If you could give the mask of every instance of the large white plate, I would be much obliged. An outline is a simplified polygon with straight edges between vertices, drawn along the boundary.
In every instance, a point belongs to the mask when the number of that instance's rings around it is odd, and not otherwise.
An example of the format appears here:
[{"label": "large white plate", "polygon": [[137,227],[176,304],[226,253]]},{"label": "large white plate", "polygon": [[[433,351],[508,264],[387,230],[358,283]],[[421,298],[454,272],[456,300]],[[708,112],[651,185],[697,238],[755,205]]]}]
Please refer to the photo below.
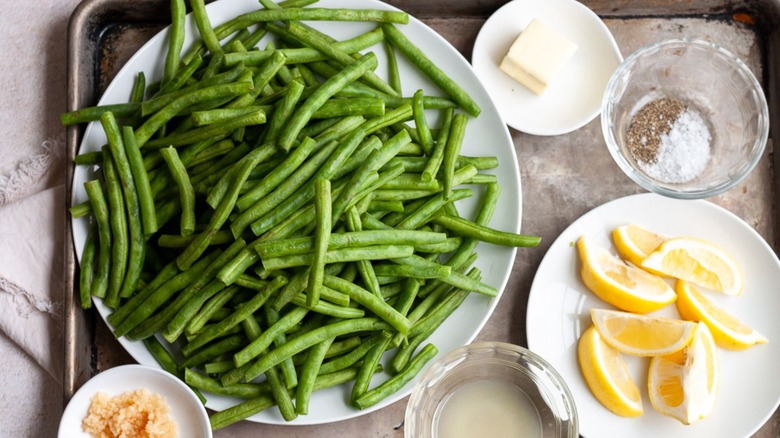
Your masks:
[{"label": "large white plate", "polygon": [[[472,57],[472,63],[478,75],[486,85],[506,123],[513,128],[526,133],[543,136],[564,134],[580,128],[599,114],[603,93],[610,77],[622,60],[622,56],[612,35],[598,16],[586,6],[575,0],[514,0],[501,7],[486,21],[475,42]],[[498,66],[516,38],[535,17],[579,46],[573,56],[541,95],[536,95],[501,71]]]},{"label": "large white plate", "polygon": [[[520,232],[521,210],[521,189],[518,166],[511,137],[489,96],[465,59],[442,37],[415,18],[410,18],[410,24],[401,27],[405,34],[469,93],[482,109],[482,114],[469,122],[463,147],[463,154],[478,156],[492,155],[497,157],[502,165],[493,172],[497,177],[502,189],[496,212],[490,225],[497,229]],[[275,408],[251,417],[253,421],[278,424],[315,424],[343,420],[377,410],[399,400],[410,393],[413,381],[395,394],[377,405],[361,412],[348,406],[347,401],[350,388],[348,385],[315,393],[307,416],[301,416],[291,423],[285,423]],[[462,306],[431,338],[442,354],[472,341],[484,325],[499,300],[474,295],[468,298]],[[166,29],[143,47],[130,59],[107,89],[100,104],[126,102],[136,73],[144,70],[149,84],[162,76],[161,67],[166,48]],[[516,250],[481,243],[477,249],[479,256],[476,266],[483,271],[483,281],[503,291],[511,272]],[[210,4],[207,8],[212,25],[217,25],[235,16],[258,8],[257,0],[221,0]],[[405,96],[411,96],[417,88],[422,88],[435,95],[439,90],[400,55],[399,64]],[[372,29],[373,25],[362,23],[338,23],[308,22],[313,26],[339,39],[352,37]],[[374,0],[321,0],[317,6],[329,7],[395,9],[385,4]],[[87,128],[80,152],[96,151],[106,142],[105,136],[99,124],[90,124]],[[131,342],[123,338],[118,340],[139,363],[156,366],[156,362],[140,342]],[[75,171],[73,203],[79,203],[87,199],[81,184],[92,177],[90,169],[79,167]],[[88,220],[74,220],[74,240],[79,260],[89,225]],[[210,395],[207,407],[221,411],[239,400]],[[382,47],[374,50],[379,60],[378,74],[386,76],[386,58]],[[472,215],[476,202],[471,199],[458,204],[463,215]],[[96,306],[104,319],[109,311],[98,299]],[[188,38],[198,32],[190,19],[187,28]],[[387,374],[376,375],[372,385],[388,378]],[[432,118],[432,127],[439,123]]]},{"label": "large white plate", "polygon": [[[527,317],[528,347],[552,363],[566,381],[574,396],[579,415],[581,435],[588,438],[621,437],[675,437],[682,438],[727,437],[734,438],[751,436],[773,414],[780,401],[780,381],[777,377],[777,364],[780,359],[780,319],[776,316],[780,305],[780,264],[774,252],[752,228],[732,213],[708,201],[676,200],[653,194],[642,194],[622,198],[597,207],[571,224],[553,244],[541,263],[531,288]],[[743,270],[745,285],[743,294],[738,297],[707,295],[770,339],[769,343],[738,352],[718,349],[721,366],[719,391],[714,409],[710,416],[690,426],[684,426],[676,420],[658,414],[648,402],[646,386],[647,360],[626,356],[634,380],[643,392],[644,414],[638,418],[622,418],[611,413],[593,397],[582,377],[577,363],[576,344],[580,335],[590,324],[589,310],[595,307],[612,308],[586,289],[579,276],[580,264],[574,243],[582,235],[592,235],[598,244],[613,249],[610,233],[615,226],[634,223],[668,236],[689,236],[703,238],[717,243],[733,256]],[[655,314],[678,317],[673,304]]]}]

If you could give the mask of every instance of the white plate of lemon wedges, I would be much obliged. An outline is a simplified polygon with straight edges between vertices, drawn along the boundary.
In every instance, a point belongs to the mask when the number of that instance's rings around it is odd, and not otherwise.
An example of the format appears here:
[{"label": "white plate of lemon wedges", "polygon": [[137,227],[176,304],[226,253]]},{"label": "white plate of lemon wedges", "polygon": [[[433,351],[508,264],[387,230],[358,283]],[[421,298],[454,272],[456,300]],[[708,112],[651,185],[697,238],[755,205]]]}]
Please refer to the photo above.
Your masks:
[{"label": "white plate of lemon wedges", "polygon": [[757,431],[776,410],[780,401],[780,367],[780,263],[774,251],[753,228],[728,211],[708,201],[675,200],[652,194],[640,194],[617,199],[595,208],[571,224],[550,247],[537,272],[530,293],[527,318],[528,347],[553,364],[571,388],[578,410],[581,436],[588,438],[621,437],[748,437]]}]

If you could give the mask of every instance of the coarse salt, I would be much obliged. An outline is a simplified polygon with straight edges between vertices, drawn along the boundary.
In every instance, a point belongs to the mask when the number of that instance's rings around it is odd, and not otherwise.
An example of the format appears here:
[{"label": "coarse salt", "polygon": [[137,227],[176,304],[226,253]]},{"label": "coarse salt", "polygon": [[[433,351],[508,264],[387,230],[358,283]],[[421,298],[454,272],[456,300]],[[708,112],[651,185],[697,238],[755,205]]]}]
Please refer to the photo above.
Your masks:
[{"label": "coarse salt", "polygon": [[639,162],[640,167],[651,177],[666,183],[682,183],[690,181],[702,173],[710,160],[710,150],[711,134],[705,121],[698,112],[688,108],[679,115],[672,125],[668,133],[663,134],[658,148],[656,159],[650,163]]}]

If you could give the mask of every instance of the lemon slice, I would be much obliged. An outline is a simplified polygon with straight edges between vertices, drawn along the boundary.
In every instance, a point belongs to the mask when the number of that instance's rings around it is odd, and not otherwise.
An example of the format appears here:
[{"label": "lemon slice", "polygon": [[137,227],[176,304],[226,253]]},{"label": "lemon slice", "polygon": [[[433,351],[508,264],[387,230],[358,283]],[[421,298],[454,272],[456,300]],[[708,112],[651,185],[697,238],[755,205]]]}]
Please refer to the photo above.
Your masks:
[{"label": "lemon slice", "polygon": [[706,417],[711,413],[717,394],[719,379],[719,365],[716,347],[712,336],[706,324],[699,323],[690,344],[683,350],[671,355],[651,358],[648,374],[648,393],[652,405],[659,413],[672,417],[687,425]]},{"label": "lemon slice", "polygon": [[603,300],[622,310],[639,313],[648,313],[659,309],[671,303],[677,298],[673,290],[664,280],[637,267],[628,265],[604,248],[592,242],[591,238],[584,236],[577,241],[577,247],[582,263],[581,276],[586,287]]},{"label": "lemon slice", "polygon": [[606,343],[621,352],[637,356],[650,356],[667,355],[679,351],[689,344],[693,336],[697,324],[691,321],[635,314],[627,312],[594,308],[590,310],[593,323]]},{"label": "lemon slice", "polygon": [[676,306],[681,316],[687,320],[704,322],[709,328],[716,343],[722,347],[733,350],[742,350],[757,344],[768,343],[767,339],[759,333],[713,303],[699,291],[694,288],[691,284],[679,279],[674,286],[678,296]]},{"label": "lemon slice", "polygon": [[730,295],[739,295],[743,288],[743,280],[741,270],[734,260],[724,251],[712,243],[699,239],[682,237],[667,240],[640,263],[642,267],[658,272]]},{"label": "lemon slice", "polygon": [[598,401],[615,414],[626,417],[636,417],[642,415],[643,409],[640,392],[637,386],[633,381],[628,371],[628,366],[623,357],[619,352],[604,342],[595,327],[591,326],[581,335],[578,344],[578,360],[581,371],[589,388]]},{"label": "lemon slice", "polygon": [[643,259],[645,258],[663,243],[667,238],[635,224],[629,224],[616,227],[612,232],[613,240],[618,253],[621,257],[639,267]]}]

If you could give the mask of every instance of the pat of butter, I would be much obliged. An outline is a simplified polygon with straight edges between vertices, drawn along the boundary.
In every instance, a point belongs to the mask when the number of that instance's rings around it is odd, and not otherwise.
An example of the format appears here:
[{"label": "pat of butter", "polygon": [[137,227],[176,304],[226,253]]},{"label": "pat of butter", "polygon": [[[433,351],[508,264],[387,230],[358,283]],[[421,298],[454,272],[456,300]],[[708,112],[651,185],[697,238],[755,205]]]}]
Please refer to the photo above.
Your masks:
[{"label": "pat of butter", "polygon": [[577,45],[545,25],[537,19],[533,19],[531,22],[515,41],[499,66],[501,70],[518,82],[525,86],[538,95],[544,91],[556,73],[570,57],[574,54],[578,47]]}]

